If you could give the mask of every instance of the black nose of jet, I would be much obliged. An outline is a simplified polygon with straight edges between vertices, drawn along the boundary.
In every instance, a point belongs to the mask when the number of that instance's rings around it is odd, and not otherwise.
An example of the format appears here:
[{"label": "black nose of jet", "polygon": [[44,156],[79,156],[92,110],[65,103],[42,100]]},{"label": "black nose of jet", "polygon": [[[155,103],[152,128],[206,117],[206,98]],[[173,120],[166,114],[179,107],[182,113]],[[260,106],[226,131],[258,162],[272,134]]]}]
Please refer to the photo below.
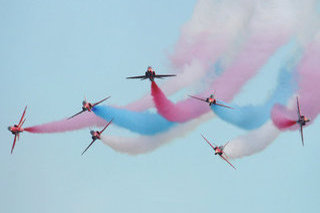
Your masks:
[{"label": "black nose of jet", "polygon": [[92,136],[94,135],[95,131],[91,130],[90,133]]}]

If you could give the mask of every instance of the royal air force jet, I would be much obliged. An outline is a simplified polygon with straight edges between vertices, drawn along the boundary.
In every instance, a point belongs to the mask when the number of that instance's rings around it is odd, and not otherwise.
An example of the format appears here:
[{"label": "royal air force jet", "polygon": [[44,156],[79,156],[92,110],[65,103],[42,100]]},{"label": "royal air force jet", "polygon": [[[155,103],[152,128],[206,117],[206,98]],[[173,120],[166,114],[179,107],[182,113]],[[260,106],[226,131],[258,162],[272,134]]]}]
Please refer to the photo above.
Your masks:
[{"label": "royal air force jet", "polygon": [[11,151],[11,155],[13,152],[13,150],[15,146],[17,138],[19,140],[20,133],[21,133],[25,130],[22,127],[22,126],[24,123],[26,119],[25,118],[24,119],[27,108],[27,105],[24,110],[22,115],[18,124],[14,124],[13,126],[9,126],[8,129],[14,136],[14,139]]},{"label": "royal air force jet", "polygon": [[147,69],[147,72],[146,70],[145,75],[137,76],[127,77],[127,79],[139,79],[144,80],[149,79],[150,81],[154,81],[155,78],[160,78],[160,79],[168,77],[173,77],[177,75],[172,74],[160,75],[156,74],[152,67],[150,65]]},{"label": "royal air force jet", "polygon": [[202,135],[201,135],[206,142],[211,146],[215,153],[215,155],[218,155],[219,156],[225,161],[232,167],[235,169],[236,169],[228,160],[229,158],[224,151],[224,149],[228,144],[227,142],[226,144],[222,146],[218,146],[214,144],[213,145]]},{"label": "royal air force jet", "polygon": [[209,103],[209,106],[214,105],[215,105],[231,109],[234,109],[231,107],[223,104],[217,103],[217,98],[216,100],[215,95],[214,93],[212,94],[207,98],[202,98],[194,96],[189,95],[190,97],[204,102]]},{"label": "royal air force jet", "polygon": [[296,121],[297,123],[300,127],[299,131],[300,129],[301,138],[303,147],[304,146],[304,142],[303,127],[304,126],[309,122],[310,122],[310,119],[303,115],[301,115],[300,105],[298,97],[297,98],[297,106],[298,120]]}]

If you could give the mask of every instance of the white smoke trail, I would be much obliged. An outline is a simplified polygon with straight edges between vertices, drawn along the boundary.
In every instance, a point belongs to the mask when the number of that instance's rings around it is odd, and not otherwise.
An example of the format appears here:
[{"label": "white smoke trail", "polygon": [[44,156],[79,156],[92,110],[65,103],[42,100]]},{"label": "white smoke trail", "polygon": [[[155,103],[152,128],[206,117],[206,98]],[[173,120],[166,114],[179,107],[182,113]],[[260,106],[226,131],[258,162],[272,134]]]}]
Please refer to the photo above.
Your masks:
[{"label": "white smoke trail", "polygon": [[[273,123],[271,119],[268,122],[258,129],[252,131],[244,135],[242,135],[230,141],[224,150],[229,157],[234,159],[252,155],[262,151],[266,148],[273,142],[275,141],[278,136],[282,133]],[[291,110],[296,107],[296,95],[293,95],[288,102],[288,106]]]},{"label": "white smoke trail", "polygon": [[258,129],[252,131],[245,135],[240,136],[235,139],[234,139],[226,146],[224,150],[225,152],[229,157],[234,159],[252,155],[259,152],[263,150],[268,146],[278,137],[281,132],[278,128],[274,126],[272,121],[268,121],[267,123]]},{"label": "white smoke trail", "polygon": [[207,113],[207,114],[200,117],[200,118],[178,126],[171,129],[168,132],[152,136],[141,136],[133,138],[116,136],[111,136],[101,135],[101,140],[104,144],[109,146],[117,152],[126,153],[130,155],[136,155],[150,152],[165,144],[166,144],[175,138],[183,137],[189,132],[196,128],[197,126],[213,117],[213,113]]}]

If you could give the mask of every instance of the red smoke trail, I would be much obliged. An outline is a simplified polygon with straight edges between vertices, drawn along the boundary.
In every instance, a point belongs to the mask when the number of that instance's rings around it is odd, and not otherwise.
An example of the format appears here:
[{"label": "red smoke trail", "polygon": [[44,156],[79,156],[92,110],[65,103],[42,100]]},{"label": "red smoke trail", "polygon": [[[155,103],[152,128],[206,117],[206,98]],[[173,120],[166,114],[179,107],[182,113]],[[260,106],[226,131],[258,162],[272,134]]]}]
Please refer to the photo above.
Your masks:
[{"label": "red smoke trail", "polygon": [[211,110],[210,109],[206,104],[199,104],[196,100],[190,99],[175,104],[168,100],[161,90],[154,81],[153,81],[151,85],[151,92],[155,104],[159,114],[160,114],[168,120],[170,121],[179,122],[185,122],[192,119],[196,118],[205,113]]},{"label": "red smoke trail", "polygon": [[271,113],[271,117],[275,126],[276,126],[281,130],[286,129],[298,123],[293,119],[298,116],[296,115],[294,116],[289,114],[283,106],[277,104],[277,105],[274,106]]},{"label": "red smoke trail", "polygon": [[98,117],[92,112],[85,112],[73,118],[68,120],[66,119],[52,122],[41,125],[40,125],[24,128],[25,131],[32,133],[54,133],[70,131],[86,128],[87,127],[102,126],[106,125],[107,121],[103,119]]}]

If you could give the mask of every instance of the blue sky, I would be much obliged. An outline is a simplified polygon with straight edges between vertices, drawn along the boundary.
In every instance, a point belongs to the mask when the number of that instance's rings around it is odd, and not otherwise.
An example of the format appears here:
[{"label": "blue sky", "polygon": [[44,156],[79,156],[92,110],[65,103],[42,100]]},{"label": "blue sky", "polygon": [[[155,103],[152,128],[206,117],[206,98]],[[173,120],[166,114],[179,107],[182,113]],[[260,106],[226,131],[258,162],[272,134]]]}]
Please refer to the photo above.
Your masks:
[{"label": "blue sky", "polygon": [[[319,119],[305,130],[305,145],[302,149],[298,132],[284,133],[269,147],[261,153],[235,161],[238,170],[234,171],[222,161],[216,158],[199,134],[203,133],[210,138],[215,138],[217,143],[222,143],[246,132],[218,119],[214,119],[201,125],[185,137],[175,140],[151,153],[134,157],[118,153],[101,143],[97,143],[83,156],[79,155],[90,141],[89,129],[61,134],[36,135],[24,133],[16,146],[14,155],[10,155],[12,136],[7,130],[7,126],[17,121],[25,105],[28,104],[28,108],[26,126],[59,119],[69,115],[78,110],[84,95],[97,99],[111,95],[110,103],[121,105],[137,99],[150,90],[150,86],[148,82],[126,81],[126,76],[144,71],[147,65],[154,65],[156,69],[166,73],[169,66],[167,56],[179,37],[181,26],[190,19],[196,1],[147,1],[143,0],[127,1],[0,1],[0,8],[0,55],[2,59],[0,65],[1,76],[0,92],[1,103],[0,132],[0,212],[139,212],[242,212],[319,212],[318,204],[320,187],[318,181],[320,177],[317,132],[320,126]],[[246,96],[241,102],[254,99],[261,100],[261,92],[267,93],[273,88],[277,75],[265,73],[257,76],[257,82],[251,80],[240,97]],[[106,133],[122,131],[112,126]],[[258,79],[264,79],[264,85]]]}]

